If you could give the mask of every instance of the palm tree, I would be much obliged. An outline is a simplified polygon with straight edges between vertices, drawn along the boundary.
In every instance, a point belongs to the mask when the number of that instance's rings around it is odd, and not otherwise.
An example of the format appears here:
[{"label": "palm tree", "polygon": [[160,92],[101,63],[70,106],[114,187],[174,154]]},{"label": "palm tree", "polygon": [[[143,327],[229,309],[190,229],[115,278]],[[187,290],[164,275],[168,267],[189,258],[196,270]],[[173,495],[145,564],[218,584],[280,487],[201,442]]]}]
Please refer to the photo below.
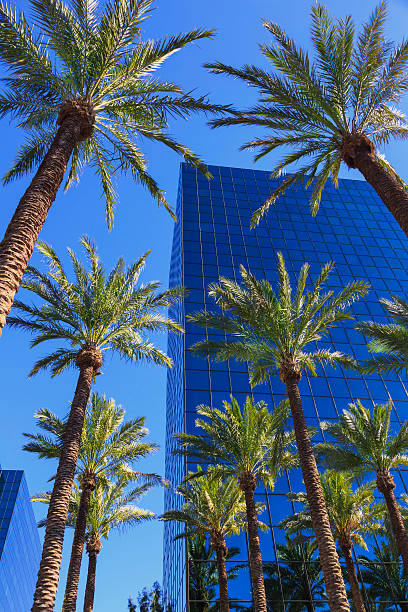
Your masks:
[{"label": "palm tree", "polygon": [[288,147],[292,149],[273,167],[271,177],[279,177],[289,166],[301,162],[293,171],[273,192],[253,216],[251,225],[255,226],[277,197],[288,188],[300,182],[313,186],[310,203],[313,214],[317,213],[326,181],[330,178],[337,188],[340,165],[358,169],[372,186],[408,236],[408,199],[407,186],[377,149],[395,138],[407,138],[408,124],[403,114],[395,105],[408,88],[408,41],[404,40],[399,46],[392,45],[385,39],[386,2],[381,0],[357,37],[351,16],[334,22],[324,6],[320,2],[311,8],[311,32],[315,55],[314,61],[275,23],[266,20],[263,25],[272,35],[273,45],[261,44],[261,51],[273,68],[271,72],[250,64],[237,69],[218,61],[205,65],[215,74],[226,74],[239,79],[261,92],[258,104],[235,115],[213,120],[211,126],[242,125],[259,126],[269,130],[269,134],[249,142],[241,147],[258,149],[257,160],[277,149]]},{"label": "palm tree", "polygon": [[168,366],[172,365],[170,358],[143,337],[151,331],[180,331],[180,325],[160,312],[178,299],[181,291],[177,288],[158,293],[159,283],[153,282],[138,287],[137,282],[146,260],[147,254],[127,268],[121,258],[107,276],[94,244],[85,237],[82,242],[89,266],[84,266],[74,252],[69,250],[73,268],[73,282],[69,280],[61,261],[49,245],[40,242],[39,250],[49,261],[48,275],[30,266],[22,286],[40,298],[43,303],[30,305],[20,300],[15,302],[16,315],[10,317],[10,324],[29,331],[34,335],[31,345],[35,346],[51,340],[62,340],[65,345],[36,362],[30,375],[47,368],[54,376],[71,367],[79,368],[79,376],[67,423],[48,514],[42,557],[34,599],[33,611],[38,612],[45,608],[52,609],[57,589],[68,506],[80,445],[86,408],[93,380],[102,365],[104,352],[109,350],[130,361],[137,362],[146,361]]},{"label": "palm tree", "polygon": [[179,433],[175,435],[181,448],[177,452],[209,461],[217,466],[212,467],[213,473],[235,478],[244,494],[246,507],[248,531],[250,573],[255,612],[266,611],[266,601],[258,527],[258,520],[254,493],[258,484],[262,482],[271,488],[282,471],[297,466],[297,456],[293,453],[294,433],[283,431],[289,411],[287,402],[282,402],[273,413],[269,412],[265,402],[255,403],[252,397],[248,397],[242,409],[232,396],[230,402],[224,401],[222,410],[202,405],[197,407],[197,414],[203,418],[196,419],[196,426],[204,431],[204,435],[200,436]]},{"label": "palm tree", "polygon": [[408,304],[403,298],[394,295],[391,299],[381,298],[380,302],[395,322],[391,324],[382,324],[371,321],[360,322],[356,325],[356,329],[365,334],[370,340],[368,347],[373,353],[383,353],[365,361],[359,366],[364,373],[372,373],[376,372],[400,374],[408,368]]},{"label": "palm tree", "polygon": [[306,610],[310,612],[326,606],[324,583],[321,571],[321,564],[316,558],[317,542],[308,538],[290,538],[286,536],[286,544],[277,544],[277,551],[280,563],[268,564],[264,565],[265,581],[268,608],[269,612],[274,612],[284,596],[286,612],[300,612]]},{"label": "palm tree", "polygon": [[395,485],[391,470],[396,469],[400,466],[408,465],[408,456],[405,452],[408,446],[408,421],[404,422],[396,435],[390,435],[390,419],[393,405],[391,400],[386,404],[375,404],[372,413],[359,402],[349,404],[348,410],[344,410],[337,423],[325,423],[321,425],[334,439],[335,443],[326,443],[317,445],[316,454],[326,466],[339,470],[351,471],[356,475],[375,473],[377,488],[384,496],[394,536],[402,558],[405,573],[408,574],[408,537],[401,512],[394,493]]},{"label": "palm tree", "polygon": [[[204,534],[198,534],[193,537],[189,534],[187,535],[189,590],[189,608],[191,612],[216,612],[219,608],[216,604],[211,606],[211,601],[215,599],[216,588],[219,584],[217,566],[217,562],[214,558],[215,550]],[[242,564],[228,564],[229,568],[227,571],[227,580],[229,581],[237,578]],[[229,547],[225,559],[227,562],[239,555],[240,551],[238,547]]]},{"label": "palm tree", "polygon": [[[87,520],[86,547],[89,558],[87,580],[84,601],[84,612],[92,612],[94,599],[97,558],[102,548],[101,539],[108,539],[111,529],[124,529],[155,518],[155,514],[148,510],[143,510],[135,505],[143,495],[153,487],[152,483],[143,482],[129,491],[125,491],[130,482],[137,482],[138,478],[129,478],[129,474],[123,474],[111,482],[102,478],[98,479],[96,486],[91,495],[91,500]],[[80,506],[81,496],[79,482],[72,490],[70,498],[69,509],[67,517],[67,526],[75,527]],[[50,504],[51,495],[47,493],[43,493],[35,496],[34,501]],[[49,518],[39,522],[39,527],[46,525]]]},{"label": "palm tree", "polygon": [[309,267],[307,263],[302,266],[294,295],[282,255],[278,252],[278,286],[276,291],[266,280],[258,281],[241,266],[242,285],[221,277],[219,283],[210,285],[209,294],[222,309],[222,313],[202,312],[191,315],[189,320],[207,328],[222,330],[228,335],[226,340],[205,340],[191,347],[194,353],[211,357],[218,361],[233,359],[250,364],[250,384],[255,385],[263,381],[271,371],[278,371],[287,389],[296,437],[297,447],[314,528],[316,534],[330,608],[337,612],[350,610],[321,486],[300,396],[299,385],[303,370],[309,370],[313,375],[317,363],[353,365],[352,359],[342,353],[325,349],[316,349],[316,344],[334,325],[353,317],[348,309],[349,305],[360,296],[366,293],[368,285],[361,282],[352,282],[337,294],[332,291],[322,292],[322,287],[333,267],[333,263],[325,264],[309,291],[304,290],[309,279]]},{"label": "palm tree", "polygon": [[[88,531],[86,548],[89,558],[88,571],[84,601],[84,612],[92,612],[93,608],[97,559],[102,547],[101,539],[108,539],[109,534],[112,529],[122,529],[133,526],[152,519],[156,516],[150,511],[141,509],[135,505],[143,494],[152,487],[148,484],[144,484],[133,489],[129,492],[124,491],[128,482],[127,476],[121,478],[115,483],[107,485],[100,481],[92,495],[90,508],[88,516]],[[74,526],[76,518],[76,510],[68,518],[68,524]],[[79,499],[77,498],[75,507],[79,508]]]},{"label": "palm tree", "polygon": [[70,163],[65,189],[79,180],[83,166],[91,165],[99,178],[106,203],[107,222],[111,228],[116,197],[112,176],[118,171],[129,175],[147,189],[152,196],[174,216],[162,190],[148,172],[145,157],[138,144],[140,138],[164,144],[209,177],[205,164],[186,147],[166,133],[170,116],[186,118],[197,112],[222,112],[226,108],[210,104],[204,97],[194,98],[175,83],[160,80],[151,76],[169,56],[194,41],[214,37],[214,31],[197,29],[160,40],[142,41],[142,25],[152,8],[154,0],[110,0],[101,11],[98,0],[73,0],[68,3],[57,0],[29,0],[34,16],[34,26],[28,23],[23,13],[2,0],[0,4],[0,58],[8,74],[0,99],[0,116],[18,120],[18,126],[28,132],[28,138],[17,154],[14,164],[4,177],[6,183],[37,169],[10,222],[0,246],[0,334],[40,231],[61,184],[67,167]]},{"label": "palm tree", "polygon": [[[162,479],[157,474],[142,474],[133,470],[131,464],[159,449],[156,444],[142,441],[149,433],[144,425],[145,419],[141,417],[124,422],[125,410],[120,406],[116,406],[115,401],[93,393],[88,404],[82,435],[77,467],[77,476],[81,486],[81,497],[77,516],[65,591],[63,607],[64,612],[75,612],[79,580],[85,536],[87,518],[91,495],[99,478],[110,479],[126,473],[130,478],[141,477],[152,483],[162,483]],[[66,427],[66,420],[61,420],[48,409],[42,409],[35,414],[39,427],[48,434],[24,434],[30,441],[22,449],[35,453],[42,458],[60,458]]]},{"label": "palm tree", "polygon": [[[379,504],[374,504],[373,489],[373,483],[361,485],[353,492],[352,487],[353,477],[343,472],[327,471],[321,478],[322,487],[334,538],[338,543],[345,560],[348,578],[350,583],[354,605],[357,612],[365,612],[365,608],[352,555],[353,544],[358,545],[368,550],[363,536],[380,530],[384,514],[384,507]],[[305,509],[283,520],[281,525],[290,533],[297,533],[305,529],[313,529],[306,494],[302,492],[290,495],[291,500],[304,503]]]},{"label": "palm tree", "polygon": [[[175,491],[186,500],[181,508],[167,511],[161,516],[161,520],[168,521],[177,521],[185,524],[186,531],[175,538],[192,537],[205,533],[209,535],[211,546],[215,549],[220,596],[220,612],[229,612],[228,577],[225,563],[228,551],[226,543],[226,538],[231,535],[236,535],[246,528],[246,508],[242,490],[238,486],[236,478],[232,476],[224,480],[216,468],[211,468],[204,472],[199,466],[195,478],[185,484],[180,484]],[[264,509],[259,507],[255,509],[258,513]]]},{"label": "palm tree", "polygon": [[360,567],[361,577],[365,584],[368,595],[375,601],[375,610],[382,612],[394,612],[396,608],[394,604],[398,604],[400,611],[405,612],[408,610],[408,577],[401,569],[399,561],[399,552],[395,542],[383,542],[379,544],[375,544],[373,548],[374,556],[360,556],[358,560]]}]

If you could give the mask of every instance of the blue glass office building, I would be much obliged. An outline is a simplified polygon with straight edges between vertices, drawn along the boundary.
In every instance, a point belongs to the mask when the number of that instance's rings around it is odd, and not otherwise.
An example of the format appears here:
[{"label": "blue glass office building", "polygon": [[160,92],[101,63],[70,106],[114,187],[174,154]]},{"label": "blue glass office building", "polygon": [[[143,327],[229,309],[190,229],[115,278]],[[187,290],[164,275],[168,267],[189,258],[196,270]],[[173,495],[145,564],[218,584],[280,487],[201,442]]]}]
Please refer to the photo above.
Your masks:
[{"label": "blue glass office building", "polygon": [[0,470],[0,612],[26,612],[31,609],[36,580],[41,554],[40,541],[27,486],[23,471]]},{"label": "blue glass office building", "polygon": [[[296,276],[305,260],[310,263],[312,276],[317,274],[324,263],[334,259],[336,266],[328,285],[335,290],[353,279],[368,281],[373,287],[367,296],[353,306],[356,319],[383,322],[388,320],[378,299],[393,293],[400,295],[408,294],[408,241],[371,187],[365,181],[339,180],[339,190],[328,184],[323,194],[321,208],[316,218],[312,217],[308,203],[308,193],[301,187],[285,193],[253,232],[249,228],[251,215],[274,189],[279,179],[270,179],[268,172],[226,167],[209,167],[214,177],[210,182],[184,163],[181,168],[177,211],[179,222],[175,227],[170,275],[171,285],[184,285],[188,291],[183,304],[172,314],[185,324],[186,335],[172,337],[168,348],[176,364],[168,377],[167,410],[166,475],[175,486],[190,467],[185,459],[173,456],[174,443],[172,434],[178,431],[194,432],[195,408],[200,402],[217,406],[232,393],[241,403],[250,392],[246,366],[237,363],[215,364],[191,355],[187,348],[203,337],[203,330],[185,322],[185,315],[205,307],[215,307],[206,294],[206,287],[221,275],[239,280],[239,265],[243,265],[259,278],[276,279],[276,251],[282,251],[289,270]],[[361,399],[367,406],[392,398],[394,402],[393,422],[395,427],[408,416],[408,387],[399,377],[376,375],[366,378],[325,367],[314,377],[302,376],[301,387],[304,408],[309,424],[319,431],[315,441],[323,439],[318,422],[336,418],[352,399]],[[257,497],[267,507],[261,519],[270,526],[270,532],[261,534],[261,546],[264,563],[273,567],[279,581],[286,568],[277,548],[285,539],[277,524],[294,510],[287,498],[287,492],[302,490],[301,474],[293,471],[279,479],[273,492],[259,490]],[[166,523],[164,547],[164,585],[168,600],[174,611],[195,610],[205,609],[188,594],[188,570],[185,545],[172,539],[182,527]],[[358,360],[367,356],[366,340],[350,323],[341,328],[333,329],[323,345],[354,355]],[[251,606],[249,572],[244,566],[237,579],[230,581],[230,597],[236,599],[238,609]],[[272,377],[265,385],[253,388],[255,400],[264,400],[273,408],[284,396],[284,388],[278,377]],[[230,540],[229,545],[239,547],[240,553],[235,562],[247,562],[247,543],[243,535]],[[281,587],[271,610],[286,610],[287,596]],[[182,500],[169,490],[165,500],[166,509],[180,504]],[[407,492],[402,473],[396,473],[397,493]],[[307,609],[326,610],[326,604],[319,604],[317,594],[315,602],[309,602]]]}]

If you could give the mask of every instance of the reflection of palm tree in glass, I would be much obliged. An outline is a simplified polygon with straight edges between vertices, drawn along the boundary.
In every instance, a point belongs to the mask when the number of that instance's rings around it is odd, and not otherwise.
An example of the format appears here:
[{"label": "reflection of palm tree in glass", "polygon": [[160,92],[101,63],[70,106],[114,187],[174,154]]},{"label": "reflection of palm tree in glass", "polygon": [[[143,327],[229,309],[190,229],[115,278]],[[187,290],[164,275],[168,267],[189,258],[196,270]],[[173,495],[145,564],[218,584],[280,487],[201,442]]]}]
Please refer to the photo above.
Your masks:
[{"label": "reflection of palm tree in glass", "polygon": [[[373,546],[373,556],[360,556],[358,560],[360,568],[361,577],[366,586],[366,591],[371,603],[371,611],[384,612],[399,610],[406,612],[408,611],[408,577],[404,575],[403,569],[400,562],[398,549],[394,542],[390,541],[388,542],[382,542]],[[395,605],[398,601],[398,607]]]},{"label": "reflection of palm tree in glass", "polygon": [[316,541],[304,540],[297,538],[291,539],[286,536],[286,543],[277,545],[279,563],[264,564],[264,576],[268,610],[272,612],[278,609],[282,604],[282,596],[285,601],[287,612],[301,612],[327,608],[325,597],[324,583],[320,563],[315,557],[317,546]]},{"label": "reflection of palm tree in glass", "polygon": [[[218,585],[218,579],[217,566],[214,549],[202,534],[193,538],[189,538],[188,543],[189,569],[189,598],[190,604],[189,608],[190,612],[215,612],[219,608],[218,603],[210,603],[216,598],[216,588]],[[229,568],[227,572],[228,581],[237,578],[241,564],[228,564]],[[239,548],[229,546],[226,558],[228,562],[239,554]],[[229,606],[233,609],[232,601]]]}]

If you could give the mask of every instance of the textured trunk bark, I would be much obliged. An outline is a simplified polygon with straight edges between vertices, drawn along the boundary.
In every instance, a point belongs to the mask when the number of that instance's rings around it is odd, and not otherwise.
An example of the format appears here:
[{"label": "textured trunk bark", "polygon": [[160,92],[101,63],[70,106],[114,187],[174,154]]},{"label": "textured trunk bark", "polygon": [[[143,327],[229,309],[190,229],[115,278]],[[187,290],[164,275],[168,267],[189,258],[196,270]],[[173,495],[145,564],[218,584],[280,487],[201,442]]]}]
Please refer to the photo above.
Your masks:
[{"label": "textured trunk bark", "polygon": [[69,117],[61,125],[50,148],[26,191],[20,201],[6,231],[0,246],[0,334],[6,322],[6,318],[9,313],[16,293],[18,289],[30,258],[36,241],[60,186],[70,157],[74,147],[80,138],[81,126],[76,117]]},{"label": "textured trunk bark", "polygon": [[88,569],[87,579],[85,591],[83,612],[93,612],[94,597],[95,591],[96,568],[97,562],[97,557],[101,549],[99,540],[99,547],[92,546],[92,548],[87,547],[87,551],[89,556]]},{"label": "textured trunk bark", "polygon": [[226,552],[225,542],[223,547],[218,547],[216,550],[216,555],[218,576],[220,596],[220,612],[229,612],[229,602],[228,587],[228,583],[225,560]]},{"label": "textured trunk bark", "polygon": [[70,498],[78,455],[86,408],[89,396],[94,373],[94,365],[81,368],[75,393],[70,412],[62,450],[48,511],[42,556],[34,597],[33,612],[51,612],[54,608],[57,589],[58,585],[63,543]]},{"label": "textured trunk bark", "polygon": [[78,592],[78,588],[85,536],[87,520],[90,502],[91,494],[94,489],[96,484],[94,475],[86,475],[83,480],[81,498],[77,516],[69,566],[66,584],[63,607],[62,612],[75,612]]},{"label": "textured trunk bark", "polygon": [[394,494],[395,483],[391,474],[389,472],[382,474],[377,474],[377,488],[384,496],[391,523],[392,529],[403,563],[404,574],[408,576],[408,537],[398,504]]},{"label": "textured trunk bark", "polygon": [[400,226],[408,238],[408,194],[390,173],[380,164],[375,155],[375,149],[373,144],[367,137],[362,134],[356,134],[349,137],[345,147],[343,146],[342,155],[343,159],[348,166],[359,170],[367,181],[374,189]]},{"label": "textured trunk bark", "polygon": [[244,493],[246,506],[249,549],[249,561],[252,592],[255,612],[266,612],[267,608],[263,572],[258,526],[258,517],[256,507],[254,494],[255,486],[255,479],[252,473],[246,473],[240,476],[240,486]]},{"label": "textured trunk bark", "polygon": [[366,610],[362,596],[354,563],[352,555],[352,550],[350,545],[340,543],[340,547],[344,556],[346,564],[347,573],[352,593],[353,601],[356,612],[366,612]]},{"label": "textured trunk bark", "polygon": [[298,385],[300,378],[300,374],[295,373],[282,376],[287,388],[293,421],[299,457],[314,531],[316,536],[330,610],[334,612],[350,612],[350,607],[348,602],[340,565],[331,529],[320,480],[302,405]]}]

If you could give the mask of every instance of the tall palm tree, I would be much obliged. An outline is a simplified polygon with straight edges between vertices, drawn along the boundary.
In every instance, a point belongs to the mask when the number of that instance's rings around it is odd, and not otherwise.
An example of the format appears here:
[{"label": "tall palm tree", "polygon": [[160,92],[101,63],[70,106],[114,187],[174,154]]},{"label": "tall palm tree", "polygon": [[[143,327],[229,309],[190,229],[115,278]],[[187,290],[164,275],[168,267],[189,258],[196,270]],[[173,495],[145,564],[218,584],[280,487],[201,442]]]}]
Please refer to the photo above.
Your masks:
[{"label": "tall palm tree", "polygon": [[197,413],[201,418],[196,419],[196,427],[203,430],[204,435],[200,436],[179,433],[175,435],[181,448],[177,452],[217,464],[211,468],[213,473],[236,478],[245,497],[248,531],[250,575],[255,612],[266,611],[266,601],[258,526],[258,520],[254,493],[258,484],[262,482],[266,486],[273,488],[276,480],[283,471],[297,465],[297,457],[293,451],[294,441],[294,432],[284,432],[284,427],[288,418],[289,410],[287,402],[282,402],[273,413],[269,412],[265,402],[255,403],[252,397],[248,397],[242,409],[232,396],[231,402],[223,401],[223,410],[202,405],[197,407]]},{"label": "tall palm tree", "polygon": [[373,550],[374,555],[367,556],[363,555],[358,558],[360,569],[361,577],[365,584],[368,595],[374,600],[376,606],[375,610],[381,612],[394,612],[397,604],[399,609],[403,612],[407,612],[408,608],[408,576],[404,574],[400,565],[399,558],[399,552],[395,542],[382,542],[374,545]]},{"label": "tall palm tree", "polygon": [[386,2],[381,0],[357,37],[351,16],[333,22],[325,6],[318,2],[311,9],[311,32],[314,49],[314,59],[283,31],[278,24],[268,21],[263,24],[273,37],[273,44],[261,44],[261,51],[271,66],[271,72],[250,64],[237,69],[221,62],[207,64],[207,68],[218,74],[226,74],[241,80],[259,90],[260,98],[258,104],[235,115],[213,120],[211,126],[240,125],[259,126],[269,131],[265,136],[252,140],[241,148],[258,148],[257,160],[277,149],[291,148],[272,169],[271,177],[279,177],[288,168],[299,162],[292,173],[278,186],[253,216],[252,225],[256,225],[272,203],[288,188],[300,182],[313,186],[310,203],[313,214],[317,213],[326,181],[330,178],[337,188],[340,165],[358,169],[372,186],[408,236],[408,188],[392,166],[388,163],[378,149],[396,138],[407,138],[408,124],[404,115],[395,105],[408,88],[408,41],[404,40],[399,46],[392,45],[385,39]]},{"label": "tall palm tree", "polygon": [[264,564],[265,586],[267,598],[268,610],[273,612],[282,601],[282,595],[285,602],[285,609],[289,612],[309,612],[326,607],[325,591],[320,562],[316,558],[317,542],[308,538],[290,538],[286,536],[285,544],[276,544],[279,563]]},{"label": "tall palm tree", "polygon": [[147,170],[146,160],[138,142],[141,138],[163,144],[180,154],[208,177],[208,172],[203,162],[186,147],[166,133],[170,116],[186,118],[197,112],[218,112],[226,109],[211,104],[204,97],[194,98],[175,83],[154,78],[153,74],[169,56],[192,42],[215,36],[214,31],[197,29],[160,40],[142,41],[143,23],[153,7],[153,0],[111,0],[102,8],[98,0],[30,0],[29,4],[34,16],[33,26],[27,22],[24,13],[2,0],[0,4],[0,59],[7,73],[0,99],[0,116],[18,120],[18,126],[29,133],[12,166],[5,176],[6,183],[36,169],[36,173],[17,207],[0,245],[0,334],[39,233],[62,182],[66,169],[70,165],[65,188],[78,181],[83,167],[90,164],[98,176],[106,202],[107,223],[111,227],[116,198],[113,176],[116,172],[128,174],[147,189],[152,196],[174,216],[162,190]]},{"label": "tall palm tree", "polygon": [[[141,509],[135,505],[143,494],[152,486],[147,484],[136,487],[129,492],[125,491],[128,480],[126,476],[114,483],[106,485],[100,481],[92,495],[90,508],[88,516],[88,531],[86,548],[89,558],[88,571],[84,601],[84,612],[92,612],[93,608],[97,559],[102,547],[101,539],[107,540],[111,529],[122,529],[140,524],[142,522],[153,519],[155,515],[150,511]],[[75,524],[76,513],[72,513],[68,520],[68,524]]]},{"label": "tall palm tree", "polygon": [[[212,605],[211,603],[215,598],[216,588],[219,584],[217,566],[217,562],[214,558],[215,550],[204,534],[199,534],[192,537],[188,534],[187,538],[189,593],[189,608],[191,612],[217,612],[218,608],[217,604]],[[228,563],[227,576],[227,580],[229,581],[238,577],[241,564],[236,564]],[[239,555],[240,551],[238,547],[229,547],[226,556],[226,561],[230,561],[235,557]]]},{"label": "tall palm tree", "polygon": [[360,364],[360,368],[365,373],[379,372],[400,374],[408,369],[408,304],[403,298],[394,295],[391,299],[381,298],[380,302],[390,316],[396,322],[389,324],[381,324],[374,321],[367,321],[356,323],[356,329],[365,334],[370,340],[368,347],[373,353],[383,353],[381,354],[376,354],[369,359]]},{"label": "tall palm tree", "polygon": [[404,422],[397,434],[392,435],[390,431],[390,419],[393,405],[391,400],[386,404],[376,404],[371,413],[359,401],[350,404],[336,423],[323,423],[322,427],[334,438],[334,442],[316,445],[316,453],[324,465],[338,470],[351,471],[357,475],[372,473],[376,474],[376,484],[378,489],[384,496],[394,536],[402,558],[405,573],[408,573],[408,537],[401,512],[394,493],[395,483],[391,471],[399,467],[408,465],[408,455],[406,451],[408,444],[408,421]]},{"label": "tall palm tree", "polygon": [[[94,599],[97,558],[102,548],[101,538],[108,540],[109,534],[112,529],[124,529],[155,518],[155,514],[148,510],[141,509],[135,505],[144,494],[150,490],[153,485],[145,482],[136,486],[128,492],[127,488],[130,483],[137,481],[137,477],[129,480],[129,474],[122,474],[119,478],[110,482],[106,479],[101,478],[97,481],[95,489],[91,495],[91,501],[87,519],[86,547],[89,558],[87,580],[84,601],[84,612],[92,612]],[[81,496],[79,482],[71,491],[69,510],[67,517],[67,526],[75,527],[80,506]],[[35,501],[49,504],[51,496],[48,492],[35,496]],[[48,519],[39,522],[40,527],[47,524]]]},{"label": "tall palm tree", "polygon": [[278,285],[276,291],[266,280],[259,281],[241,266],[242,286],[237,282],[223,278],[218,283],[210,285],[209,294],[224,312],[202,312],[191,315],[189,320],[207,328],[222,330],[226,332],[226,340],[206,340],[195,344],[192,348],[194,353],[211,357],[218,361],[236,359],[250,364],[250,384],[255,385],[263,381],[271,371],[278,372],[287,389],[296,437],[297,447],[314,528],[316,534],[330,608],[337,612],[350,610],[328,516],[298,386],[304,369],[314,374],[317,363],[352,365],[353,361],[350,357],[339,352],[326,349],[316,349],[316,345],[329,330],[337,324],[353,317],[348,308],[351,303],[368,290],[368,284],[355,281],[349,284],[336,294],[332,291],[323,292],[322,288],[334,264],[325,264],[309,291],[305,290],[309,277],[309,265],[305,262],[300,272],[294,294],[282,255],[278,252]]},{"label": "tall palm tree", "polygon": [[[367,550],[364,535],[372,534],[376,531],[380,530],[384,515],[384,507],[379,504],[374,504],[373,489],[372,483],[359,486],[354,492],[352,488],[353,477],[348,474],[334,471],[327,471],[321,478],[322,487],[334,538],[338,543],[345,560],[348,578],[350,583],[354,605],[357,612],[365,612],[365,607],[352,554],[353,544],[359,545]],[[289,497],[294,501],[300,502],[305,505],[305,509],[283,520],[282,525],[289,534],[298,532],[305,529],[313,529],[306,494],[302,492],[293,494]]]},{"label": "tall palm tree", "polygon": [[[177,487],[176,492],[186,500],[182,508],[166,511],[160,518],[164,521],[177,521],[185,524],[185,532],[175,537],[193,537],[202,533],[208,534],[211,545],[215,550],[220,598],[220,612],[229,612],[228,580],[226,566],[227,549],[226,538],[231,535],[236,535],[246,528],[246,511],[244,497],[235,477],[230,477],[224,480],[215,468],[211,468],[205,473],[199,466],[194,479]],[[261,512],[263,508],[258,507],[256,511]]]},{"label": "tall palm tree", "polygon": [[[63,607],[64,612],[75,612],[87,519],[91,495],[99,478],[110,479],[126,473],[131,478],[144,478],[147,482],[162,483],[162,479],[157,474],[142,474],[133,470],[132,465],[135,461],[148,455],[159,448],[156,444],[142,441],[148,434],[144,417],[130,420],[124,422],[125,410],[120,406],[116,406],[115,401],[93,393],[88,404],[81,441],[76,472],[80,483],[81,493],[66,583]],[[23,434],[30,440],[22,449],[35,453],[42,458],[60,458],[67,423],[47,409],[41,409],[36,415],[38,426],[49,435],[40,434]]]},{"label": "tall palm tree", "polygon": [[29,268],[22,286],[41,299],[41,304],[29,304],[20,300],[15,302],[15,315],[10,318],[10,324],[33,333],[32,347],[53,340],[63,341],[64,346],[48,354],[34,365],[30,375],[47,368],[54,376],[71,367],[79,369],[78,381],[70,410],[49,509],[42,556],[34,599],[33,612],[53,608],[57,589],[68,506],[80,445],[86,408],[93,380],[103,363],[103,354],[108,350],[129,361],[136,362],[146,361],[168,366],[172,364],[171,359],[144,336],[152,331],[180,331],[180,326],[161,312],[177,300],[181,291],[177,288],[158,293],[159,282],[136,286],[148,255],[144,256],[127,268],[121,258],[110,273],[106,273],[95,247],[88,237],[81,240],[87,257],[87,266],[83,264],[75,253],[69,249],[73,270],[73,281],[69,280],[61,261],[49,245],[40,242],[39,250],[48,260],[49,268],[48,275],[33,267]]}]

